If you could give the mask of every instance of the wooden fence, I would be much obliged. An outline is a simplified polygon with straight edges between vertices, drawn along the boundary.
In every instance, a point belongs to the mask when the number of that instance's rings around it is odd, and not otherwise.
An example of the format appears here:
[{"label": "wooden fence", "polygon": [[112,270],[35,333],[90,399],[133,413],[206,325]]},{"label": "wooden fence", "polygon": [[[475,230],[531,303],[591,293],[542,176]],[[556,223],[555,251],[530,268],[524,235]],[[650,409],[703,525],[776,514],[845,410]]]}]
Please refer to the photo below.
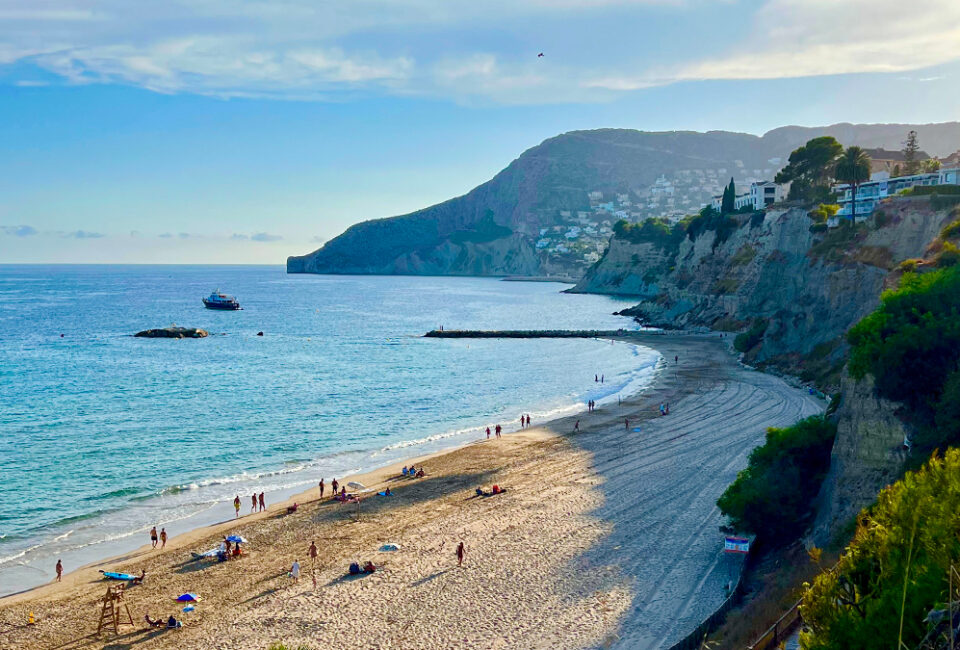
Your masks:
[{"label": "wooden fence", "polygon": [[748,650],[767,650],[771,648],[776,648],[779,643],[786,640],[794,632],[801,622],[800,607],[799,601],[762,635],[752,645],[748,646]]}]

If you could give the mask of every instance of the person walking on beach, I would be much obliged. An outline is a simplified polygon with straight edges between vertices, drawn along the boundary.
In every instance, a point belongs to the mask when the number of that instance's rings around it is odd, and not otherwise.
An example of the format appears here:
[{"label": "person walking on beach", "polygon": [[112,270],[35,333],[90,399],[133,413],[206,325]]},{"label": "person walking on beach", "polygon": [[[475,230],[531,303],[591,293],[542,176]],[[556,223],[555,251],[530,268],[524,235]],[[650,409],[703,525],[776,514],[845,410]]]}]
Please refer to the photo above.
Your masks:
[{"label": "person walking on beach", "polygon": [[318,550],[316,546],[315,541],[311,541],[311,544],[309,548],[309,556],[311,560],[311,564],[312,568],[315,567],[318,555]]},{"label": "person walking on beach", "polygon": [[625,421],[625,429],[628,433],[629,431],[629,423],[628,419],[625,418],[624,423]]},{"label": "person walking on beach", "polygon": [[580,421],[578,419],[575,423],[574,430],[575,434],[579,432]]},{"label": "person walking on beach", "polygon": [[158,543],[158,534],[155,525],[150,532],[150,536],[153,550],[157,547]]},{"label": "person walking on beach", "polygon": [[464,543],[461,541],[458,545],[456,550],[456,554],[458,561],[458,567],[462,567],[463,559],[464,559],[465,551]]},{"label": "person walking on beach", "polygon": [[56,571],[56,581],[61,583],[63,570],[62,560],[58,559],[55,569]]},{"label": "person walking on beach", "polygon": [[603,384],[604,382],[604,375],[601,375],[600,383]]},{"label": "person walking on beach", "polygon": [[167,539],[167,534],[165,530],[165,528],[162,528],[160,532],[161,549],[163,549],[165,546]]},{"label": "person walking on beach", "polygon": [[527,414],[526,419],[526,426],[529,427],[531,422],[531,420],[529,414]]},{"label": "person walking on beach", "polygon": [[265,494],[266,493],[262,492],[259,495],[259,505],[260,511],[264,511],[266,509],[265,502]]},{"label": "person walking on beach", "polygon": [[334,496],[336,496],[338,487],[338,481],[334,477],[331,484]]},{"label": "person walking on beach", "polygon": [[522,430],[525,426],[525,419],[523,415],[521,415],[520,420],[521,428]]},{"label": "person walking on beach", "polygon": [[252,496],[251,514],[257,512],[257,508],[258,502],[257,497],[257,493],[254,493]]},{"label": "person walking on beach", "polygon": [[241,503],[240,500],[239,495],[236,495],[234,500],[235,516],[237,519],[239,516],[239,512]]},{"label": "person walking on beach", "polygon": [[320,481],[319,484],[319,488],[320,498],[322,499],[324,495],[325,486],[323,477]]},{"label": "person walking on beach", "polygon": [[496,437],[500,439],[501,435],[502,428],[500,424],[497,424],[495,428]]},{"label": "person walking on beach", "polygon": [[490,427],[486,427],[486,436],[488,440],[490,439],[491,431]]},{"label": "person walking on beach", "polygon": [[599,381],[598,375],[595,374],[595,383]]},{"label": "person walking on beach", "polygon": [[300,567],[298,559],[295,560],[291,567],[290,574],[295,584],[298,583],[300,574]]}]

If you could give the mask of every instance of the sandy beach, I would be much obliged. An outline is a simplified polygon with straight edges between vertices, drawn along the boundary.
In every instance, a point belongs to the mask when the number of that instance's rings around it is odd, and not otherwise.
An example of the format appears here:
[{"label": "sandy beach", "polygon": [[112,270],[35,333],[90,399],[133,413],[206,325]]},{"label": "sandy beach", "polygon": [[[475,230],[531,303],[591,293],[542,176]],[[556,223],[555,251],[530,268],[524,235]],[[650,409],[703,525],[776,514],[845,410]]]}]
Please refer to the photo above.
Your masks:
[{"label": "sandy beach", "polygon": [[[737,576],[740,559],[723,555],[716,501],[770,426],[783,426],[823,409],[826,404],[778,378],[741,367],[717,335],[650,335],[648,344],[665,358],[651,387],[628,402],[541,424],[525,431],[421,459],[428,475],[421,479],[401,479],[398,465],[353,478],[373,489],[359,507],[318,500],[316,488],[291,500],[302,504],[296,513],[286,514],[287,503],[274,504],[267,512],[178,535],[160,552],[150,547],[64,575],[64,581],[0,600],[0,648],[266,648],[275,641],[312,648],[666,648],[691,630],[726,597],[726,585]],[[144,584],[129,588],[126,598],[135,623],[119,634],[95,635],[105,583],[97,569],[148,573]],[[248,538],[244,557],[223,563],[190,561],[190,552],[208,550],[230,532]],[[176,614],[184,623],[182,630],[150,630],[143,621],[145,613],[157,618]],[[195,612],[182,614],[173,598],[187,591],[202,595]],[[374,575],[348,577],[349,562],[369,560],[381,568]],[[495,484],[508,488],[503,496],[475,497],[474,489]],[[464,566],[458,569],[454,550],[461,540],[467,546]],[[297,584],[286,574],[295,558],[303,568]],[[313,539],[321,552],[314,567],[306,551]],[[670,403],[670,416],[659,417],[657,405]],[[398,544],[399,552],[379,552],[385,543]],[[392,498],[373,495],[389,485]],[[33,626],[25,625],[31,612],[40,620]]]}]

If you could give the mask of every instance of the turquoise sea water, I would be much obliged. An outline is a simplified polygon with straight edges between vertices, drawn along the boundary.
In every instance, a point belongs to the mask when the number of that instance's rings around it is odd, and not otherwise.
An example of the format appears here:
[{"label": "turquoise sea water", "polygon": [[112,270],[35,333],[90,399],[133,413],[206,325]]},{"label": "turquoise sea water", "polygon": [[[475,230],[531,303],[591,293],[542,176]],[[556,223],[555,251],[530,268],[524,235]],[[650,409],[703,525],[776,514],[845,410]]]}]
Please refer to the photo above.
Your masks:
[{"label": "turquoise sea water", "polygon": [[[0,266],[0,470],[4,496],[0,501],[0,596],[50,580],[58,556],[68,568],[142,545],[151,526],[165,526],[171,535],[232,516],[232,496],[240,493],[246,513],[251,492],[266,491],[268,503],[329,479],[478,438],[483,427],[500,421],[512,430],[522,411],[538,420],[579,409],[587,399],[608,400],[639,389],[650,379],[658,355],[645,347],[591,340],[438,340],[419,337],[431,328],[631,328],[631,321],[611,314],[630,303],[605,297],[562,294],[563,285],[464,278],[289,276],[280,267],[141,266]],[[133,339],[135,331],[174,323],[208,329],[212,336],[201,340]],[[206,311],[199,300],[217,288],[236,295],[245,309],[238,312]],[[595,372],[606,375],[602,386],[594,382]]]}]

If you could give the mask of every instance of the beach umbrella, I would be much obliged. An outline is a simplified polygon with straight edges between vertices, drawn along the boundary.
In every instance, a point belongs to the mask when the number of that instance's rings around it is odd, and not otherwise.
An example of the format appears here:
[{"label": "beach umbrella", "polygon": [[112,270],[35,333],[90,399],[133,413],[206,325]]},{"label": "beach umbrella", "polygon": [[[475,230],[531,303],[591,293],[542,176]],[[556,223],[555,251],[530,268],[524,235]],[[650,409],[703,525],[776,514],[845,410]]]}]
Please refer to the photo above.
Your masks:
[{"label": "beach umbrella", "polygon": [[175,601],[182,602],[197,602],[201,599],[197,594],[191,593],[186,593],[177,597]]},{"label": "beach umbrella", "polygon": [[247,543],[247,540],[241,536],[237,535],[231,535],[226,538],[228,542],[237,543]]},{"label": "beach umbrella", "polygon": [[364,490],[368,489],[361,483],[352,481],[347,484],[348,487],[355,490]]}]

